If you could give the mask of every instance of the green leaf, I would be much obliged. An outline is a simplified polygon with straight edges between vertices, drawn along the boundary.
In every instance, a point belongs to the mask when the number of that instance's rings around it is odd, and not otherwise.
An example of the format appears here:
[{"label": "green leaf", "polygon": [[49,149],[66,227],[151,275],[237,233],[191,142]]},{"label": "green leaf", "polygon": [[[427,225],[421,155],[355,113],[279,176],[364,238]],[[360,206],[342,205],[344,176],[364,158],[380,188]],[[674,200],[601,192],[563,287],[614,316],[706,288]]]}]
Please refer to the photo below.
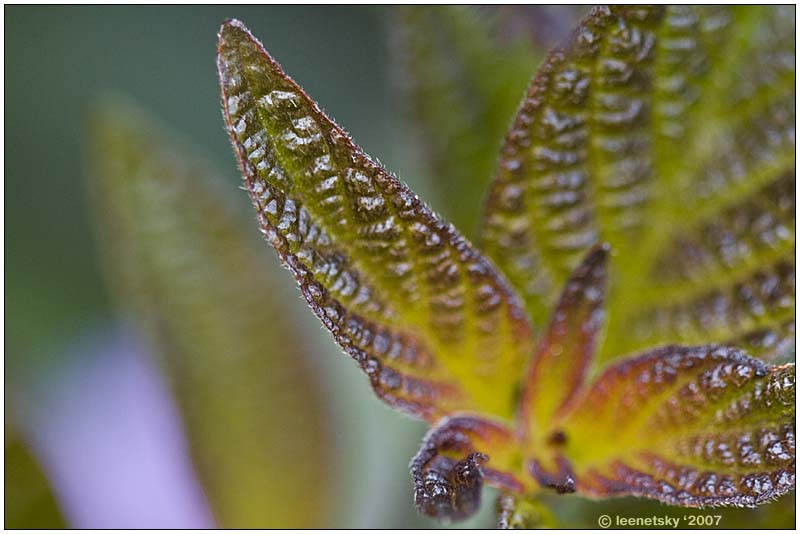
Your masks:
[{"label": "green leaf", "polygon": [[609,322],[600,362],[662,343],[743,342],[758,355],[770,356],[785,350],[794,338],[794,188],[795,129],[794,8],[782,6],[662,6],[653,8],[627,7],[595,9],[578,28],[569,46],[554,51],[534,79],[506,139],[488,203],[482,235],[486,250],[523,294],[535,326],[544,324],[563,284],[586,250],[599,240],[612,244]]},{"label": "green leaf", "polygon": [[[395,178],[369,159],[281,69],[239,21],[226,21],[220,32],[218,63],[226,124],[263,232],[298,281],[308,303],[343,348],[365,369],[377,394],[388,403],[435,424],[411,464],[417,508],[442,520],[464,519],[478,508],[484,481],[503,491],[506,517],[527,516],[526,500],[548,490],[592,496],[637,495],[688,506],[721,504],[752,506],[788,492],[794,485],[794,366],[770,366],[733,348],[718,346],[666,346],[613,365],[595,380],[589,371],[602,345],[605,355],[648,316],[637,304],[648,305],[651,290],[669,277],[654,270],[694,248],[680,245],[665,259],[675,238],[699,240],[713,233],[691,225],[711,220],[723,233],[749,226],[717,216],[724,212],[736,220],[746,205],[758,210],[758,236],[764,236],[763,209],[784,217],[795,205],[784,197],[791,175],[786,166],[787,116],[765,111],[776,99],[772,82],[747,93],[737,77],[742,66],[724,53],[716,34],[729,25],[748,53],[759,54],[774,47],[760,42],[746,12],[715,8],[625,8],[597,8],[581,26],[568,50],[554,52],[536,78],[508,137],[487,217],[487,246],[528,298],[528,310],[538,326],[550,320],[534,351],[531,329],[514,293],[494,267]],[[757,325],[736,319],[725,324],[724,335],[786,354],[791,351],[777,330],[790,285],[783,244],[769,261],[761,248],[752,263],[760,287],[733,286],[749,298],[761,291],[774,300]],[[723,112],[740,100],[768,102],[750,111],[776,129],[762,156],[732,165],[743,170],[731,186],[716,187],[713,175],[749,146],[747,128]],[[740,449],[733,459],[712,447],[758,444],[758,462]],[[686,294],[730,285],[730,279],[694,280]],[[629,351],[660,342],[673,330],[659,327],[651,340],[630,342]],[[601,345],[607,277],[611,308],[606,343]],[[675,149],[676,139],[697,141],[691,151]],[[596,245],[600,238],[612,242],[611,265],[606,269],[609,247]],[[736,263],[738,278],[754,274]],[[727,105],[708,96],[724,91]],[[535,358],[524,381],[528,356]],[[687,180],[688,167],[701,178]]]},{"label": "green leaf", "polygon": [[550,424],[556,415],[570,400],[584,383],[591,362],[596,351],[600,331],[603,325],[607,275],[606,262],[608,255],[608,247],[598,246],[592,250],[567,282],[546,332],[540,340],[529,374],[529,378],[521,403],[521,412],[527,419],[522,421],[526,428],[541,434]]},{"label": "green leaf", "polygon": [[219,524],[225,527],[319,527],[330,515],[331,492],[335,478],[325,404],[296,319],[281,284],[271,282],[269,257],[260,253],[257,236],[249,233],[247,220],[239,217],[236,197],[210,174],[208,164],[165,132],[154,120],[126,101],[110,100],[96,111],[91,126],[91,157],[94,173],[91,189],[97,213],[97,227],[112,288],[124,312],[151,338],[174,388],[184,418],[195,464]]},{"label": "green leaf", "polygon": [[496,163],[502,137],[508,127],[530,76],[544,55],[523,38],[503,38],[500,32],[498,16],[471,6],[399,6],[393,13],[391,28],[395,36],[391,49],[402,85],[407,111],[415,129],[416,147],[425,160],[445,214],[468,236],[474,235],[480,215],[481,203]]},{"label": "green leaf", "polygon": [[489,261],[425,205],[407,187],[361,151],[283,71],[239,21],[227,21],[219,33],[218,65],[226,123],[249,194],[256,208],[261,229],[298,282],[308,303],[342,348],[362,366],[377,393],[386,403],[431,421],[456,410],[474,410],[508,419],[513,415],[516,390],[531,347],[531,333],[521,303]]},{"label": "green leaf", "polygon": [[720,505],[753,506],[769,501],[793,489],[795,482],[795,364],[770,367],[735,349],[716,346],[691,347],[669,346],[611,366],[579,397],[559,425],[567,438],[561,452],[570,462],[579,492],[596,497],[626,494],[647,497],[682,506],[713,506]]},{"label": "green leaf", "polygon": [[[603,319],[607,249],[599,246],[590,252],[569,279],[547,333],[540,340],[514,425],[472,415],[447,418],[430,431],[412,465],[417,506],[423,513],[448,520],[461,518],[474,511],[480,501],[480,487],[484,481],[515,497],[531,498],[550,488],[559,494],[574,493],[592,497],[641,496],[680,506],[754,506],[781,496],[794,488],[795,444],[795,389],[794,364],[770,366],[734,348],[717,346],[667,346],[614,364],[590,383],[587,374]],[[516,513],[513,502],[503,513],[507,518]]]}]

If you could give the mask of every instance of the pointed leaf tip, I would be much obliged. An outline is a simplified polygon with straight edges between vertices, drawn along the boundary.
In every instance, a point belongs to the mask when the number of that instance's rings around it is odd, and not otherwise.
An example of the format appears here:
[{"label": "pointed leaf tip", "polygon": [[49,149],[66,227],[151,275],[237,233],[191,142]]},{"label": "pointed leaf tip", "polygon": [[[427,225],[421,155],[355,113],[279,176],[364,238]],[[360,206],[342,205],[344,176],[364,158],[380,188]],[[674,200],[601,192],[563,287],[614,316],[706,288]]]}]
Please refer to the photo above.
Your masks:
[{"label": "pointed leaf tip", "polygon": [[225,40],[225,37],[231,37],[237,33],[246,35],[254,39],[252,35],[246,27],[240,20],[233,18],[229,18],[223,22],[218,33],[220,43]]},{"label": "pointed leaf tip", "polygon": [[520,300],[494,266],[453,228],[425,205],[410,189],[363,152],[280,67],[241,23],[222,25],[218,62],[225,121],[249,195],[258,213],[261,230],[296,279],[309,305],[344,350],[362,366],[378,396],[395,407],[432,421],[455,410],[479,410],[508,419],[513,415],[516,381],[532,348],[531,331]]},{"label": "pointed leaf tip", "polygon": [[555,415],[565,406],[583,384],[594,355],[604,318],[604,306],[607,288],[607,261],[611,247],[604,243],[592,247],[568,280],[545,333],[539,342],[534,361],[523,398],[523,410],[528,426],[538,434],[533,439],[546,439],[553,429],[549,428]]}]

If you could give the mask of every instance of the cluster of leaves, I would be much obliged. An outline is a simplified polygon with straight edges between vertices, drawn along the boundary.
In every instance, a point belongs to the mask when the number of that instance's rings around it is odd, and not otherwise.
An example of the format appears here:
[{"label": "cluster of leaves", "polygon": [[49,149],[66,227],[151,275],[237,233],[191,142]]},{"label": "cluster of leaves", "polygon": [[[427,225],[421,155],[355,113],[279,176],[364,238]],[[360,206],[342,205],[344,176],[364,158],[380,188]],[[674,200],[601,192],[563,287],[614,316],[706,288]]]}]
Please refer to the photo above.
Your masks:
[{"label": "cluster of leaves", "polygon": [[[795,485],[795,371],[790,359],[794,342],[794,10],[771,7],[629,7],[592,9],[566,46],[552,51],[532,81],[506,136],[485,209],[478,250],[386,170],[369,158],[281,68],[239,21],[226,21],[219,34],[218,66],[226,124],[263,233],[297,281],[310,307],[344,350],[362,366],[379,398],[434,425],[412,465],[418,509],[437,518],[460,519],[476,511],[484,480],[503,490],[501,524],[515,525],[541,513],[528,499],[548,490],[597,497],[635,495],[684,506],[754,506],[789,492]],[[460,109],[444,109],[431,132],[436,165],[448,165],[448,153],[466,149],[486,167],[488,141],[467,142]],[[500,93],[480,75],[459,76],[459,95],[479,94],[478,117]],[[467,47],[463,66],[482,69]],[[407,62],[422,73],[434,71],[412,57]],[[454,156],[451,169],[455,174],[468,159]],[[442,45],[418,46],[431,53]],[[473,127],[470,139],[485,132]]]}]

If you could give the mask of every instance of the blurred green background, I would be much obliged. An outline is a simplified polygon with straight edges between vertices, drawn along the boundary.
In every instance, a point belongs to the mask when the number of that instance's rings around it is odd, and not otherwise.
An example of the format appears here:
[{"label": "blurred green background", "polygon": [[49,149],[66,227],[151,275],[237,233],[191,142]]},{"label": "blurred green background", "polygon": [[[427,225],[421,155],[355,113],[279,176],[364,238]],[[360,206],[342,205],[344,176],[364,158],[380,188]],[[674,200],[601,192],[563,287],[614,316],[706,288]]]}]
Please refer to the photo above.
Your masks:
[{"label": "blurred green background", "polygon": [[[216,32],[223,19],[234,17],[243,20],[290,74],[370,154],[377,157],[437,209],[439,201],[411,145],[391,66],[389,27],[394,14],[387,8],[361,6],[339,7],[300,6],[296,7],[54,7],[6,6],[5,10],[6,342],[6,526],[207,526],[214,523],[191,475],[183,475],[183,515],[163,516],[153,508],[131,516],[134,523],[107,523],[95,509],[107,505],[102,496],[128,480],[99,477],[92,488],[83,487],[77,497],[70,492],[87,463],[67,472],[60,467],[76,458],[59,450],[85,450],[91,424],[113,431],[107,419],[87,415],[91,405],[108,418],[126,419],[130,406],[110,399],[125,387],[97,386],[110,371],[150,377],[148,363],[107,371],[102,360],[118,358],[116,337],[118,317],[101,271],[86,182],[86,129],[88,113],[100,95],[110,92],[127,94],[208,159],[236,195],[245,218],[252,217],[248,199],[238,189],[240,180],[221,117],[215,64]],[[332,449],[335,462],[330,520],[323,527],[437,527],[414,511],[408,462],[416,451],[425,426],[385,407],[374,397],[364,376],[322,329],[298,296],[288,303],[311,347],[310,363],[325,379],[333,422],[331,440],[318,446]],[[593,505],[573,498],[563,499],[561,512],[583,527],[593,526],[599,513],[632,513],[629,499]],[[739,519],[785,526],[794,523],[794,511],[784,506],[733,515],[721,527],[737,527]],[[486,490],[482,514],[459,527],[493,526],[494,491]],[[264,245],[262,252],[277,282],[293,286],[290,274],[279,270],[275,254]],[[128,497],[142,507],[155,498],[141,476]],[[105,461],[132,464],[133,459],[121,449]],[[160,401],[154,412],[168,412],[169,394],[154,393]],[[640,506],[640,513],[665,513],[666,508],[654,503]],[[100,452],[113,453],[120,445],[111,440]],[[298,503],[298,507],[323,507],[323,503]],[[91,456],[76,456],[83,462],[101,461]],[[259,504],[259,495],[243,496]],[[132,389],[131,406],[139,401]]]},{"label": "blurred green background", "polygon": [[361,7],[325,8],[307,7],[34,7],[10,6],[5,8],[6,82],[6,265],[8,316],[7,366],[29,365],[32,357],[53,358],[51,343],[109,315],[110,307],[100,279],[91,233],[84,182],[83,141],[88,109],[99,94],[111,90],[130,95],[197,147],[201,148],[234,185],[239,186],[231,150],[222,126],[215,66],[216,31],[224,18],[235,17],[245,20],[289,71],[366,148],[413,182],[397,154],[388,83],[383,17],[378,9]]},{"label": "blurred green background", "polygon": [[[284,66],[364,147],[401,175],[423,194],[426,188],[403,163],[396,102],[389,85],[385,10],[369,7],[60,7],[7,6],[5,10],[6,80],[5,168],[6,218],[6,355],[7,419],[20,428],[18,435],[36,434],[18,414],[41,401],[36,392],[57,386],[93,357],[73,347],[108,327],[116,316],[101,273],[86,186],[85,135],[88,113],[98,96],[110,91],[129,95],[209,159],[237,193],[240,179],[221,117],[215,61],[216,33],[223,19],[234,17],[246,22]],[[336,443],[321,445],[339,448],[353,462],[337,485],[337,514],[330,526],[390,526],[431,525],[413,512],[407,463],[417,448],[423,426],[392,411],[375,399],[356,365],[340,353],[297,296],[289,305],[297,309],[317,347],[313,361],[333,380],[334,402],[343,422]],[[252,209],[244,193],[238,194],[242,212],[249,218]],[[18,454],[18,440],[7,441],[7,454]],[[262,254],[277,266],[275,254],[265,246]],[[293,283],[287,272],[276,275],[286,284]],[[19,478],[7,472],[7,486]]]}]

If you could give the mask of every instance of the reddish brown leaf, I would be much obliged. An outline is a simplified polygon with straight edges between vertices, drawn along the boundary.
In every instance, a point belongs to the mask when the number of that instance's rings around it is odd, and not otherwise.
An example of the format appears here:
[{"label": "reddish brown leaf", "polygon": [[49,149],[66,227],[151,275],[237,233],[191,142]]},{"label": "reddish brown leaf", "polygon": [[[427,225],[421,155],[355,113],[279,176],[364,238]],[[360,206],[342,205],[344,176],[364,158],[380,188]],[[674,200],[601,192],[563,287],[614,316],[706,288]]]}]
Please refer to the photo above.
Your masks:
[{"label": "reddish brown leaf", "polygon": [[509,419],[513,416],[516,388],[532,347],[530,326],[520,301],[494,266],[453,228],[430,210],[408,187],[367,156],[282,69],[239,21],[226,21],[219,33],[218,65],[226,124],[263,233],[295,277],[309,305],[345,351],[366,371],[378,396],[395,407],[433,422],[457,410],[472,410]]},{"label": "reddish brown leaf", "polygon": [[793,364],[771,367],[735,349],[717,346],[685,347],[671,346],[614,365],[602,374],[589,389],[572,403],[560,426],[566,437],[562,452],[569,460],[576,477],[578,491],[596,497],[627,494],[657,499],[667,503],[688,506],[734,505],[755,506],[793,490],[795,482],[795,370]]}]

